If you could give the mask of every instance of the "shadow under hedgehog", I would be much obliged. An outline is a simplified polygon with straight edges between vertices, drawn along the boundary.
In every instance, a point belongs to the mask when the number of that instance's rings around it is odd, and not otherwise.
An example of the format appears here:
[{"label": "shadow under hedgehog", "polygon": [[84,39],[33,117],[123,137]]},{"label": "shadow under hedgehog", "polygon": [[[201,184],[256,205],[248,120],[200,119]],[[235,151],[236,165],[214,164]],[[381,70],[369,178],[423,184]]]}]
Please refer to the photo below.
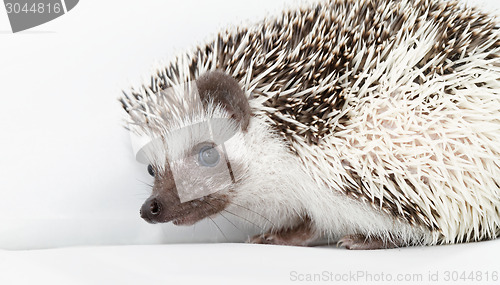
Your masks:
[{"label": "shadow under hedgehog", "polygon": [[129,116],[128,129],[136,135],[156,138],[156,142],[147,155],[148,169],[155,179],[152,194],[141,209],[141,216],[150,223],[172,222],[179,225],[189,225],[224,211],[229,211],[267,230],[249,241],[255,243],[308,246],[324,239],[335,241],[349,249],[370,249],[457,243],[492,239],[500,236],[500,33],[497,21],[494,17],[454,1],[422,0],[361,0],[353,1],[331,0],[288,11],[250,27],[239,27],[222,33],[213,41],[181,56],[152,76],[150,85],[128,92],[120,99]]}]

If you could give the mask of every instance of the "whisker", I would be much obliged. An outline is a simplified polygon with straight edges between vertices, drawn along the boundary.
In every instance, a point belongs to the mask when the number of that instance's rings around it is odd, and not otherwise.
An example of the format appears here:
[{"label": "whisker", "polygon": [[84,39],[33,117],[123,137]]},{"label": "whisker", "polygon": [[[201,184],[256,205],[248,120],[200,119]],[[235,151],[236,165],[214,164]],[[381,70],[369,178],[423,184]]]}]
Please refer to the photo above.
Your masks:
[{"label": "whisker", "polygon": [[223,232],[217,223],[210,217],[208,217],[214,224],[224,237],[225,238],[228,243],[229,241],[229,240]]},{"label": "whisker", "polygon": [[[271,224],[274,227],[272,228],[276,228],[275,224],[268,219],[268,218],[261,214],[253,210],[238,204],[231,201],[229,203],[236,206],[240,207],[257,215],[261,217]],[[213,198],[221,200],[227,202],[227,201],[217,197],[213,196]]]},{"label": "whisker", "polygon": [[222,211],[224,211],[241,219],[257,227],[262,231],[263,231],[264,233],[265,229],[253,222],[247,219],[232,212],[225,209]]},{"label": "whisker", "polygon": [[222,213],[223,212],[219,213],[223,218],[235,227],[235,228],[244,233],[244,231],[233,223],[232,221],[222,214]]},{"label": "whisker", "polygon": [[151,184],[147,182],[143,181],[139,179],[135,179],[138,181],[152,188],[153,188],[153,184]]},{"label": "whisker", "polygon": [[[237,226],[230,220],[225,216],[221,213],[219,213],[222,217],[230,223],[237,229],[243,232],[245,231],[242,230]],[[204,200],[202,201],[204,202],[214,209],[216,208],[211,204],[208,202]]]},{"label": "whisker", "polygon": [[[226,240],[226,241],[230,241],[228,239],[216,222],[209,216],[207,217],[214,223]],[[215,207],[211,204],[204,200],[202,201],[209,205],[212,209],[215,209]],[[225,218],[220,212],[221,216],[222,216],[227,220],[226,216]],[[233,223],[228,220],[228,221],[236,227]]]}]

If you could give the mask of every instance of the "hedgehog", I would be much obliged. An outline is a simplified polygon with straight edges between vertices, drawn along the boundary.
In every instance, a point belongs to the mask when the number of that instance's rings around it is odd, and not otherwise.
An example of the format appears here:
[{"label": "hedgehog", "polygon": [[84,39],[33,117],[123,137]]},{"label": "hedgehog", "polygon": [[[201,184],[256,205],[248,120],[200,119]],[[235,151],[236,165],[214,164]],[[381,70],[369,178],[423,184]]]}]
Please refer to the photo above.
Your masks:
[{"label": "hedgehog", "polygon": [[150,223],[172,223],[176,225],[189,225],[227,212],[260,227],[261,233],[248,239],[250,243],[305,246],[328,242],[350,249],[372,249],[461,243],[494,239],[500,235],[500,31],[496,17],[457,1],[435,0],[324,0],[291,8],[257,23],[228,28],[206,43],[179,55],[151,76],[151,81],[123,93],[120,101],[127,114],[126,127],[134,136],[148,138],[149,143],[142,149],[149,173],[155,177],[151,195],[141,207],[141,217]]}]

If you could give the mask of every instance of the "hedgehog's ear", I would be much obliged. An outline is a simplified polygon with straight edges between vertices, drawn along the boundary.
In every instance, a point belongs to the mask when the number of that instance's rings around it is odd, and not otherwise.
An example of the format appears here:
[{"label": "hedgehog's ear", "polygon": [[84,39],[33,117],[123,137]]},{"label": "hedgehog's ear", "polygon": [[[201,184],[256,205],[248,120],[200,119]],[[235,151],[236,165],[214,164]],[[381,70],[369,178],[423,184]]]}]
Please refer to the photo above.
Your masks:
[{"label": "hedgehog's ear", "polygon": [[221,106],[230,114],[232,118],[239,122],[242,130],[246,131],[250,120],[251,112],[248,99],[236,80],[232,77],[220,71],[209,71],[198,78],[196,82],[201,100],[205,103],[212,102]]}]

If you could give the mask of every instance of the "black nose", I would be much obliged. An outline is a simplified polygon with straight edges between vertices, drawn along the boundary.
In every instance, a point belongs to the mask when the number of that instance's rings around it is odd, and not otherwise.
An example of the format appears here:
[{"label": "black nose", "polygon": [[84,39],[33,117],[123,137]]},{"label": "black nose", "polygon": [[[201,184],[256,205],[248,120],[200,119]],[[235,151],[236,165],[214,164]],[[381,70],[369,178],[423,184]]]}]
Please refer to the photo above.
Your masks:
[{"label": "black nose", "polygon": [[154,223],[158,222],[157,219],[160,214],[162,209],[162,205],[160,201],[153,197],[151,197],[146,200],[142,206],[140,211],[141,217],[145,220],[150,223]]}]

